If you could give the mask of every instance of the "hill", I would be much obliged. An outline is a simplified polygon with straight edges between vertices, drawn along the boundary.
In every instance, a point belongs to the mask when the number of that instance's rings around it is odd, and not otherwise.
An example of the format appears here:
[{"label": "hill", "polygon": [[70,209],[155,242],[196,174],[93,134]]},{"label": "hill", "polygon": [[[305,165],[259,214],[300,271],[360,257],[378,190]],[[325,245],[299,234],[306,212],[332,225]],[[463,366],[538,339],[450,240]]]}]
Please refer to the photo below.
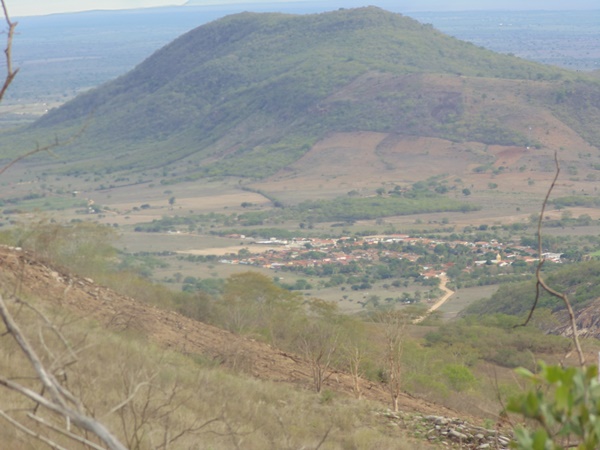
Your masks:
[{"label": "hill", "polygon": [[600,140],[595,124],[599,114],[596,99],[600,94],[599,85],[570,72],[494,53],[450,37],[414,20],[373,7],[302,16],[247,13],[232,15],[200,27],[168,44],[126,75],[81,95],[49,113],[9,141],[12,149],[22,148],[49,135],[61,137],[87,124],[84,135],[59,153],[68,154],[69,166],[108,171],[168,166],[182,176],[229,175],[257,178],[269,176],[297,161],[318,142],[332,133],[373,132],[394,136],[426,136],[457,142],[479,142],[488,145],[521,146],[544,146],[541,137],[522,126],[524,117],[552,118],[564,127],[572,128],[588,142],[596,145]]},{"label": "hill", "polygon": [[[311,394],[311,365],[300,356],[276,349],[267,344],[196,321],[177,313],[152,306],[94,283],[91,279],[81,277],[45,263],[32,253],[0,245],[0,284],[5,298],[10,287],[18,285],[19,295],[52,332],[66,333],[74,342],[73,350],[81,354],[64,369],[68,374],[69,387],[81,395],[89,407],[105,409],[129,388],[127,403],[132,412],[131,425],[121,422],[128,416],[115,408],[101,418],[129,445],[137,440],[141,448],[165,429],[173,430],[178,445],[202,444],[214,448],[232,448],[229,442],[243,432],[245,448],[281,448],[282,439],[300,446],[321,438],[335,447],[341,442],[357,444],[355,448],[372,448],[373,443],[380,443],[387,448],[441,448],[463,436],[439,436],[436,442],[412,439],[412,426],[432,428],[434,419],[449,427],[436,427],[441,430],[458,428],[463,433],[486,433],[486,437],[470,437],[460,448],[475,448],[485,441],[495,441],[498,431],[482,429],[457,418],[458,412],[403,393],[399,402],[401,413],[383,412],[389,396],[382,384],[364,379],[360,381],[364,394],[361,403],[350,400],[353,382],[349,374],[337,370],[325,382],[326,392],[323,397],[336,395],[335,401]],[[0,352],[3,375],[25,372],[26,368],[15,364],[17,356],[11,354],[7,343]],[[11,443],[11,448],[24,448],[24,436],[15,436],[10,425],[0,432],[4,443]],[[48,346],[56,343],[38,329],[43,352],[50,358],[54,356]],[[200,428],[183,426],[190,413],[195,425],[212,413],[216,415]],[[36,327],[29,324],[23,311],[14,313],[26,330],[36,334]],[[203,428],[212,422],[221,422],[238,427],[234,429]],[[296,410],[323,423],[319,424],[290,416]],[[157,389],[144,392],[146,383]],[[56,325],[52,325],[48,317],[54,318]],[[368,433],[359,432],[372,427]]]},{"label": "hill", "polygon": [[[600,327],[597,318],[597,313],[600,306],[600,293],[598,280],[600,276],[600,260],[590,260],[554,270],[545,276],[546,283],[554,289],[567,294],[575,312],[576,324],[582,336],[596,338],[600,337]],[[531,281],[503,286],[492,296],[488,299],[479,301],[466,309],[462,315],[470,315],[505,314],[526,317],[535,302],[535,281]],[[554,319],[541,325],[546,331],[563,335],[572,335],[571,327],[565,305],[562,300],[542,291],[537,304],[538,313],[534,314],[534,320],[542,316],[541,322],[549,312],[554,315]]]}]

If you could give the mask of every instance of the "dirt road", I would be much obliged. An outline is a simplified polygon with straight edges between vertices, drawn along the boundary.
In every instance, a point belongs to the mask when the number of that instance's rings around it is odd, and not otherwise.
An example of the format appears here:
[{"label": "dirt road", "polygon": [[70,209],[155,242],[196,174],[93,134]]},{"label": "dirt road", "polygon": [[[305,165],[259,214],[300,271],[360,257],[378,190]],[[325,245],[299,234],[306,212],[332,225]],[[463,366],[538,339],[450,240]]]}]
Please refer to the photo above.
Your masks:
[{"label": "dirt road", "polygon": [[445,303],[454,293],[454,291],[450,290],[447,286],[448,279],[446,275],[442,275],[440,278],[441,282],[439,288],[444,291],[444,295],[433,305],[428,309],[426,314],[414,320],[413,323],[417,324],[421,322],[430,314],[435,311]]}]

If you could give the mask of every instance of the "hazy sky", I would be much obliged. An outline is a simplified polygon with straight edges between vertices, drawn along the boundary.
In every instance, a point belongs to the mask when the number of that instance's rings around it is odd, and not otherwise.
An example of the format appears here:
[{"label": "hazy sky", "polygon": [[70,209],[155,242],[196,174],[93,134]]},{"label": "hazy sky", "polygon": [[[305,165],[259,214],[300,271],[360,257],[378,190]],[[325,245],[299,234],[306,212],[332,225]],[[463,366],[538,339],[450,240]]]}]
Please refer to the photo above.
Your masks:
[{"label": "hazy sky", "polygon": [[55,13],[83,11],[87,10],[118,9],[132,9],[144,7],[175,5],[185,4],[186,0],[5,0],[10,16],[42,15]]},{"label": "hazy sky", "polygon": [[[600,9],[599,0],[458,0],[397,0],[394,6],[401,7],[405,6],[409,9],[435,10],[486,9]],[[42,15],[54,13],[109,9],[131,9],[145,7],[176,5],[182,5],[188,0],[5,0],[11,16]],[[199,5],[252,4],[263,3],[280,4],[305,1],[316,4],[316,0],[189,0],[190,4]],[[375,0],[364,0],[363,5],[386,3]],[[362,2],[357,0],[348,0],[348,7],[353,7]],[[325,5],[330,2],[325,0],[318,3]],[[335,6],[338,7],[340,1],[335,1]]]}]

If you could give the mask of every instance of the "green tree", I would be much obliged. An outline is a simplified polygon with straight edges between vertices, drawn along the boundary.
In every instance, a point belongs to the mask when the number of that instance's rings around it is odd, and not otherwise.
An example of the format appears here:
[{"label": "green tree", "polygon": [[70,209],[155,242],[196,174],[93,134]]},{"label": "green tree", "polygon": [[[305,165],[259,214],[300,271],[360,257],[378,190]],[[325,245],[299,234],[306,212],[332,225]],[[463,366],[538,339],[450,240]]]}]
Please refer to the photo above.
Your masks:
[{"label": "green tree", "polygon": [[449,364],[444,367],[442,371],[448,383],[453,390],[459,392],[466,390],[476,385],[477,380],[469,368],[461,364]]},{"label": "green tree", "polygon": [[575,448],[579,450],[597,450],[600,446],[600,388],[597,366],[579,368],[571,367],[549,366],[542,363],[538,375],[522,368],[517,370],[532,385],[532,389],[526,393],[510,400],[507,406],[507,410],[532,420],[536,426],[534,430],[530,430],[524,426],[515,427],[516,448],[523,450],[560,450],[568,448]]},{"label": "green tree", "polygon": [[259,336],[274,345],[285,346],[290,340],[294,331],[295,323],[303,317],[301,306],[301,297],[297,294],[278,286],[267,276],[259,273],[251,271],[232,275],[226,280],[221,300],[216,303],[217,322],[227,329],[235,333]]}]

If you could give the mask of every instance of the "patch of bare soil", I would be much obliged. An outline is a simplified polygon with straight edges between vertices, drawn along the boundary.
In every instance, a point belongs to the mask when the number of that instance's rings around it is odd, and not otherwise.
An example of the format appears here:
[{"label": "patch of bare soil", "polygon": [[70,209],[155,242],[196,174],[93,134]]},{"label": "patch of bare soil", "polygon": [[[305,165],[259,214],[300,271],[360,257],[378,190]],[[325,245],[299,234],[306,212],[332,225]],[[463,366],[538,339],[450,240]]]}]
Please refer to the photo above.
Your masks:
[{"label": "patch of bare soil", "polygon": [[[443,139],[371,132],[333,133],[319,142],[307,153],[288,168],[252,186],[272,193],[278,198],[293,203],[309,198],[325,198],[343,195],[353,190],[367,192],[387,184],[390,189],[395,185],[405,186],[434,176],[459,192],[465,187],[485,198],[484,204],[490,203],[490,196],[497,196],[497,192],[512,194],[518,192],[543,197],[555,171],[553,154],[556,149],[563,168],[569,167],[572,173],[578,172],[576,179],[564,173],[555,188],[555,195],[570,195],[574,190],[583,193],[592,193],[595,184],[586,179],[591,170],[592,159],[585,160],[579,155],[595,154],[595,149],[581,140],[569,129],[553,118],[548,118],[548,124],[526,128],[523,132],[539,142],[544,141],[544,148],[493,145],[489,146],[475,142],[453,142]],[[564,148],[565,139],[571,143]]]},{"label": "patch of bare soil", "polygon": [[[191,319],[172,311],[162,310],[98,285],[89,279],[81,278],[49,266],[38,260],[31,253],[0,246],[0,284],[5,291],[17,289],[22,294],[41,299],[51,307],[61,307],[82,318],[95,320],[109,330],[138,332],[163,348],[191,355],[201,355],[212,359],[227,367],[241,369],[259,379],[290,383],[311,390],[311,367],[302,357],[279,350],[270,346]],[[446,408],[404,394],[399,402],[402,410],[453,417],[459,414]],[[325,383],[325,388],[352,395],[352,379],[347,373],[336,372]],[[364,397],[373,400],[388,403],[387,395],[382,386],[363,379],[361,385]]]}]

